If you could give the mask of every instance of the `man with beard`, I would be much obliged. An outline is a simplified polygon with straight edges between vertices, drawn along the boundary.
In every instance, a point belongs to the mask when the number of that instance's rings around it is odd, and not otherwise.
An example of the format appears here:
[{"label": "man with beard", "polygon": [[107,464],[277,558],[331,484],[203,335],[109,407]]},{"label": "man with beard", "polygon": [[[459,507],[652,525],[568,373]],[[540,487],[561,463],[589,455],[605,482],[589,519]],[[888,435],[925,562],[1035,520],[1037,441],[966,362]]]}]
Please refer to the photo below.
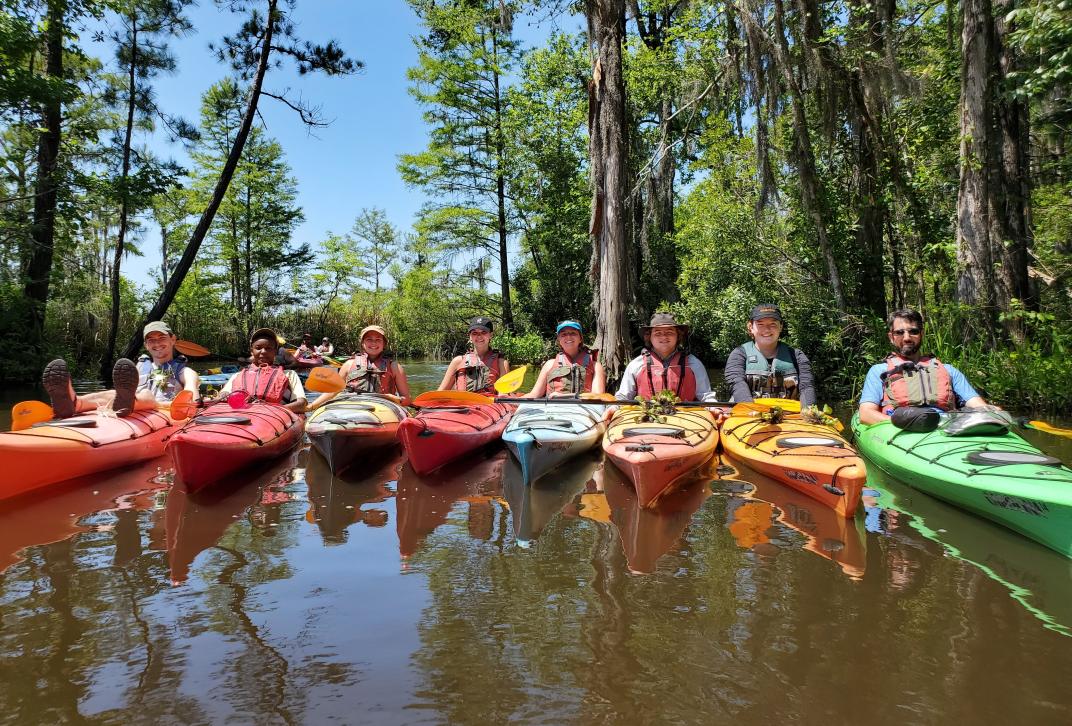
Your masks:
[{"label": "man with beard", "polygon": [[987,406],[987,402],[979,395],[960,371],[951,365],[943,363],[932,355],[922,355],[920,351],[923,334],[923,316],[913,309],[902,309],[891,312],[888,319],[888,337],[895,350],[882,362],[871,367],[865,379],[859,409],[860,423],[875,424],[888,419],[897,408],[926,407],[942,411],[949,411],[961,408],[979,408]]}]

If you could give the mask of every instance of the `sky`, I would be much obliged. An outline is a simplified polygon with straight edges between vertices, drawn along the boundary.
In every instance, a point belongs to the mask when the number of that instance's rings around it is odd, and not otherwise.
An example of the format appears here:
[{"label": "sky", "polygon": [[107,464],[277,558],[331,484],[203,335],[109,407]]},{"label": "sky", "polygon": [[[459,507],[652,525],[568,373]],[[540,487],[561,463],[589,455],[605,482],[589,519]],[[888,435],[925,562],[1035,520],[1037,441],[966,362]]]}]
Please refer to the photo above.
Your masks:
[{"label": "sky", "polygon": [[[427,130],[415,100],[409,95],[406,70],[417,62],[413,37],[422,31],[417,18],[405,0],[301,0],[292,16],[299,38],[321,44],[333,38],[348,54],[366,65],[357,75],[336,77],[313,73],[300,78],[289,63],[268,73],[264,88],[277,94],[289,88],[290,94],[320,107],[323,118],[333,121],[329,127],[307,130],[295,113],[274,99],[261,98],[260,110],[266,132],[281,143],[298,186],[298,201],[306,218],[295,234],[295,242],[316,245],[330,233],[347,233],[362,208],[382,207],[397,229],[409,230],[424,199],[421,192],[405,186],[396,168],[398,154],[421,151],[427,144]],[[226,75],[229,69],[214,58],[207,45],[238,29],[242,16],[219,9],[212,0],[202,0],[188,12],[195,32],[170,44],[178,63],[178,73],[158,78],[154,83],[159,103],[165,111],[197,123],[202,92]],[[141,287],[149,287],[160,260],[158,229],[149,220],[140,245],[146,256],[124,260],[124,274]],[[537,22],[519,18],[514,33],[529,46],[540,43],[551,31],[551,21]],[[188,158],[180,146],[157,139],[150,144],[158,154],[188,166]],[[98,58],[112,59],[112,49],[105,43],[87,43]]]}]

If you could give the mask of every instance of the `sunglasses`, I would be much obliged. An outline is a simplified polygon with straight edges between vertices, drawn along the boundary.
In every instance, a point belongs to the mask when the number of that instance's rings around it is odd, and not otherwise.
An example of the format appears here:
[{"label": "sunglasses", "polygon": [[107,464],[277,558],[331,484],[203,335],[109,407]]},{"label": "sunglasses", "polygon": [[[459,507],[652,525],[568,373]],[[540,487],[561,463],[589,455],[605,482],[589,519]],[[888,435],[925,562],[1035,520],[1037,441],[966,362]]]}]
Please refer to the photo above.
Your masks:
[{"label": "sunglasses", "polygon": [[918,335],[922,332],[920,327],[913,327],[911,328],[904,328],[890,331],[892,335],[897,336],[903,336],[906,334],[914,336]]}]

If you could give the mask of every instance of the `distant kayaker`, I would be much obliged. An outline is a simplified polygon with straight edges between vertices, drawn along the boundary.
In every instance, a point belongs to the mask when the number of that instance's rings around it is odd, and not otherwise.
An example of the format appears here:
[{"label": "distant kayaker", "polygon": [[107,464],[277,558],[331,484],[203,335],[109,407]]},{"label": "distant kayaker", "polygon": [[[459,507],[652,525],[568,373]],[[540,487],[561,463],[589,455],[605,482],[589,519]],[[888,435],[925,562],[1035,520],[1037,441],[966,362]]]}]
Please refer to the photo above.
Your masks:
[{"label": "distant kayaker", "polygon": [[958,369],[951,365],[943,363],[934,356],[921,354],[924,323],[922,315],[914,309],[900,309],[889,314],[888,321],[888,338],[895,350],[883,362],[873,365],[867,373],[862,390],[859,411],[860,422],[864,424],[878,423],[887,420],[898,407],[930,407],[943,411],[948,411],[966,407],[977,408],[988,405]]},{"label": "distant kayaker", "polygon": [[321,395],[310,405],[310,410],[317,408],[340,395],[348,393],[379,393],[399,396],[403,405],[408,405],[410,398],[410,391],[407,378],[403,368],[386,349],[387,343],[386,333],[382,327],[375,325],[369,325],[361,331],[360,338],[362,352],[344,362],[338,372],[347,385],[343,391]]},{"label": "distant kayaker", "polygon": [[117,360],[113,368],[113,389],[76,396],[67,366],[63,358],[52,361],[44,368],[43,385],[50,397],[56,418],[66,418],[82,412],[92,412],[102,406],[110,408],[122,416],[134,410],[147,410],[156,408],[162,403],[169,403],[181,390],[190,390],[195,399],[199,399],[199,378],[196,372],[186,366],[186,358],[175,353],[176,338],[169,325],[161,321],[148,323],[143,330],[143,341],[149,356],[143,355],[136,364],[125,357]]},{"label": "distant kayaker", "polygon": [[640,355],[629,363],[623,374],[621,383],[615,397],[620,400],[633,402],[638,395],[648,399],[662,390],[674,391],[680,401],[713,401],[717,399],[711,389],[708,375],[701,362],[694,356],[685,352],[683,346],[689,331],[689,326],[677,322],[670,312],[655,312],[648,326],[641,326],[641,333],[646,345]]},{"label": "distant kayaker", "polygon": [[305,332],[302,337],[302,342],[295,352],[295,358],[299,361],[306,361],[322,358],[314,346],[311,333]]},{"label": "distant kayaker", "polygon": [[245,391],[250,399],[280,404],[296,413],[305,412],[307,401],[302,383],[296,372],[292,370],[286,370],[275,364],[277,352],[280,346],[278,333],[270,328],[262,328],[253,332],[250,338],[251,364],[232,376],[220,391],[217,400],[226,399],[232,392]]},{"label": "distant kayaker", "polygon": [[567,319],[556,326],[556,336],[560,351],[556,357],[545,362],[531,391],[523,396],[530,398],[565,396],[576,396],[581,393],[604,393],[606,389],[606,376],[605,371],[596,354],[583,344],[583,332],[580,322]]},{"label": "distant kayaker", "polygon": [[725,378],[732,390],[732,402],[750,402],[759,397],[782,398],[799,400],[804,408],[817,403],[810,361],[802,351],[792,348],[779,340],[783,329],[783,319],[779,307],[774,304],[760,304],[753,308],[746,328],[752,340],[733,350],[728,357],[725,366]]},{"label": "distant kayaker", "polygon": [[500,352],[491,349],[490,345],[493,329],[492,320],[479,315],[469,321],[469,338],[472,350],[462,355],[456,356],[450,363],[438,390],[457,390],[494,395],[494,382],[509,371],[509,363]]},{"label": "distant kayaker", "polygon": [[327,336],[322,339],[321,344],[316,347],[316,352],[323,356],[330,356],[334,354],[334,347]]}]

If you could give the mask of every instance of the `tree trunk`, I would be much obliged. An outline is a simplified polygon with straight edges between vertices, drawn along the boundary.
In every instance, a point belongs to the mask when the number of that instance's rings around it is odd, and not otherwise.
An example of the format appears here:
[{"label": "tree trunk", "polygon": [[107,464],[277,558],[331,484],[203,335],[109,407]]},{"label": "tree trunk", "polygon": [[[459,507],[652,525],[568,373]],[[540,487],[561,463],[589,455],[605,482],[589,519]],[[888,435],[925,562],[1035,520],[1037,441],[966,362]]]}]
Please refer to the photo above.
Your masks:
[{"label": "tree trunk", "polygon": [[137,20],[136,12],[132,11],[129,19],[131,23],[131,54],[128,71],[128,98],[127,119],[122,154],[122,166],[120,180],[121,199],[118,230],[113,260],[113,269],[111,283],[111,311],[110,326],[105,354],[101,362],[100,376],[107,386],[111,386],[112,360],[115,352],[120,316],[121,297],[120,272],[128,225],[129,207],[129,193],[127,182],[129,177],[132,139],[136,106]]},{"label": "tree trunk", "polygon": [[161,319],[168,309],[190,269],[201,245],[208,232],[229,185],[239,161],[255,117],[264,79],[268,68],[277,13],[277,0],[269,0],[264,33],[258,64],[250,91],[249,98],[238,133],[216,185],[209,203],[198,222],[185,249],[159,299],[136,330],[123,352],[124,357],[133,357],[141,347],[141,328],[145,323]]},{"label": "tree trunk", "polygon": [[508,249],[507,244],[508,236],[506,208],[505,173],[505,144],[503,126],[501,89],[498,68],[498,54],[497,31],[493,30],[491,34],[494,66],[493,80],[495,111],[495,124],[497,219],[500,278],[502,297],[503,327],[512,331],[514,327],[510,289]]},{"label": "tree trunk", "polygon": [[624,0],[586,0],[586,12],[593,73],[589,86],[589,147],[593,198],[589,233],[593,250],[590,274],[593,288],[593,309],[596,319],[595,347],[601,351],[601,358],[611,380],[617,379],[631,356],[627,312],[635,291],[635,270],[630,256],[626,231],[627,217],[626,201],[628,172],[625,91],[622,61],[625,21]]},{"label": "tree trunk", "polygon": [[[40,136],[38,144],[33,220],[30,231],[31,249],[25,270],[24,296],[28,302],[26,328],[30,346],[38,349],[43,342],[44,326],[53,262],[56,213],[58,198],[58,162],[61,141],[62,103],[60,94],[53,91],[43,105]],[[63,82],[63,44],[67,7],[67,0],[49,0],[45,37],[47,78],[56,83]]]}]

